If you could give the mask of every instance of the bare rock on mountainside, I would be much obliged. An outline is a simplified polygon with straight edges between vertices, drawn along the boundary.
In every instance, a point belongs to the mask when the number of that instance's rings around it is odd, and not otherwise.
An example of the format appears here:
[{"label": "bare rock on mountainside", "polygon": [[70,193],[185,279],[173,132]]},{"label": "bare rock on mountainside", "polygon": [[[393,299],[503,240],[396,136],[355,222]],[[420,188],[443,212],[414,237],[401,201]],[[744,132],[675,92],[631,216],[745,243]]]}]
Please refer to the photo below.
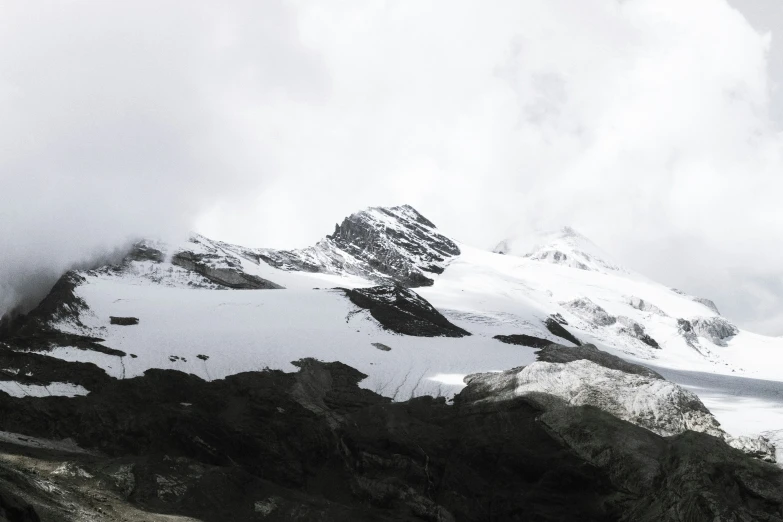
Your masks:
[{"label": "bare rock on mountainside", "polygon": [[645,327],[641,324],[625,316],[619,316],[617,319],[618,324],[620,325],[619,332],[639,340],[653,348],[660,349],[659,343],[648,334],[647,335]]},{"label": "bare rock on mountainside", "polygon": [[[172,370],[150,370],[142,377],[113,381],[85,397],[13,398],[0,393],[0,430],[27,434],[17,440],[71,438],[81,449],[66,451],[57,445],[33,447],[2,441],[5,458],[0,459],[0,499],[24,492],[24,500],[8,513],[28,513],[10,520],[57,522],[194,519],[206,522],[272,520],[464,521],[505,520],[655,521],[776,520],[783,508],[783,471],[734,450],[718,437],[692,431],[665,438],[590,405],[568,406],[556,396],[507,394],[505,388],[493,399],[484,379],[473,379],[450,407],[442,398],[422,397],[397,404],[357,385],[365,376],[347,365],[306,360],[296,361],[298,372],[249,372],[210,382]],[[552,366],[588,365],[612,372],[585,359],[567,363],[533,363]],[[663,387],[667,381],[647,379]],[[500,380],[507,388],[513,380]]]},{"label": "bare rock on mountainside", "polygon": [[354,305],[369,311],[373,318],[379,322],[383,328],[400,334],[425,337],[463,337],[471,334],[450,322],[427,301],[411,290],[395,284],[368,288],[354,289],[341,289]]},{"label": "bare rock on mountainside", "polygon": [[699,338],[703,338],[718,346],[727,346],[727,340],[739,333],[738,328],[722,317],[700,317],[689,320],[678,318],[678,333],[684,337],[686,341],[691,347],[698,348],[699,344]]},{"label": "bare rock on mountainside", "polygon": [[655,379],[664,379],[661,375],[642,365],[631,363],[621,358],[600,350],[594,345],[590,344],[586,344],[576,347],[569,347],[557,344],[551,343],[536,353],[538,361],[554,363],[566,363],[581,360],[587,360],[606,368],[619,370],[625,373],[634,374]]},{"label": "bare rock on mountainside", "polygon": [[669,317],[663,310],[651,303],[640,298],[636,297],[631,297],[629,300],[629,304],[634,308],[638,310],[655,314],[664,317]]},{"label": "bare rock on mountainside", "polygon": [[676,435],[690,430],[704,433],[723,439],[730,445],[765,460],[775,463],[775,447],[766,439],[734,438],[722,430],[719,423],[695,394],[662,378],[659,374],[639,365],[632,364],[605,353],[590,345],[574,348],[552,345],[538,352],[538,361],[530,365],[502,372],[470,375],[464,380],[471,386],[461,394],[462,400],[477,401],[501,401],[525,396],[549,410],[572,406],[593,406],[662,436]]},{"label": "bare rock on mountainside", "polygon": [[180,251],[172,257],[172,264],[200,274],[209,280],[223,287],[234,289],[247,289],[251,290],[268,289],[282,289],[282,286],[254,275],[245,273],[242,269],[241,263],[237,260],[236,264],[225,264],[226,259],[231,259],[231,256],[202,254],[186,251]]},{"label": "bare rock on mountainside", "polygon": [[122,317],[110,316],[110,324],[115,325],[127,326],[131,326],[139,324],[139,319],[135,317]]},{"label": "bare rock on mountainside", "polygon": [[695,332],[700,336],[708,339],[714,344],[721,346],[726,346],[726,340],[740,333],[738,328],[722,317],[709,317],[707,318],[695,318],[690,321]]},{"label": "bare rock on mountainside", "polygon": [[257,253],[259,258],[273,266],[285,270],[300,270],[314,272],[354,274],[381,283],[395,282],[407,287],[429,286],[433,284],[432,275],[441,274],[450,259],[460,254],[460,249],[452,240],[438,232],[434,224],[409,205],[371,208],[351,215],[335,228],[334,232],[318,242],[315,246],[299,250],[283,250],[259,249]]},{"label": "bare rock on mountainside", "polygon": [[87,303],[75,293],[75,289],[86,281],[84,277],[75,271],[69,271],[61,277],[47,295],[36,308],[24,316],[17,319],[15,324],[11,325],[9,330],[26,332],[31,335],[50,324],[56,322],[67,323],[77,328],[84,328],[79,314],[89,309]]},{"label": "bare rock on mountainside", "polygon": [[513,334],[509,335],[495,335],[493,338],[505,343],[536,348],[543,348],[553,343],[554,342],[550,340],[524,334]]},{"label": "bare rock on mountainside", "polygon": [[606,312],[603,308],[596,304],[588,298],[582,297],[563,304],[563,306],[593,325],[598,326],[608,326],[613,324],[617,321],[616,317],[612,316]]},{"label": "bare rock on mountainside", "polygon": [[548,317],[544,323],[549,332],[556,336],[569,341],[577,346],[581,346],[582,342],[572,334],[558,321],[552,317]]}]

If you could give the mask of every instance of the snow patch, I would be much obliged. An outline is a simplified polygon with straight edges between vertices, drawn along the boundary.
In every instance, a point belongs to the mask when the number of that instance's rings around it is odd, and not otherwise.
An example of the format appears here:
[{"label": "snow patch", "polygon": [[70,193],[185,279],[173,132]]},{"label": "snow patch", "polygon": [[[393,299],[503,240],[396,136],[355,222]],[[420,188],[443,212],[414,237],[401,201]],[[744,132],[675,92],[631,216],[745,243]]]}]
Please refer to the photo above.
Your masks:
[{"label": "snow patch", "polygon": [[4,392],[14,397],[37,397],[58,396],[69,397],[84,396],[89,394],[89,390],[79,385],[61,382],[53,382],[47,385],[39,385],[27,384],[16,381],[0,381],[0,391]]}]

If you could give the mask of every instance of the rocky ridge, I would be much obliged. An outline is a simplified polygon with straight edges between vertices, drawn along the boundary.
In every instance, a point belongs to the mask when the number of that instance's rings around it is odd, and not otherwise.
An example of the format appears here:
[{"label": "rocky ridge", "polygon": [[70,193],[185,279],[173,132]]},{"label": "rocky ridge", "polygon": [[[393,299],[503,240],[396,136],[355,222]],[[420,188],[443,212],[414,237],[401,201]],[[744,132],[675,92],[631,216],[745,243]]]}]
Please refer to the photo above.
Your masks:
[{"label": "rocky ridge", "polygon": [[266,249],[256,250],[260,259],[279,269],[332,273],[347,273],[360,276],[379,283],[396,282],[408,287],[428,286],[433,283],[432,275],[441,274],[450,259],[460,254],[460,249],[454,242],[437,231],[436,226],[409,205],[388,208],[372,208],[353,214],[336,226],[333,233],[309,248],[285,251]]},{"label": "rocky ridge", "polygon": [[521,396],[530,398],[549,410],[566,406],[594,406],[619,418],[663,436],[677,435],[689,431],[702,432],[722,439],[731,445],[767,461],[775,462],[775,447],[766,439],[734,438],[721,429],[719,423],[694,393],[663,379],[660,375],[639,365],[635,365],[605,353],[590,345],[573,348],[552,344],[539,352],[539,361],[527,366],[498,373],[477,374],[466,377],[466,383],[473,386],[468,391],[472,400],[502,401]]},{"label": "rocky ridge", "polygon": [[413,291],[397,284],[367,288],[351,289],[341,289],[352,302],[361,309],[368,310],[371,315],[383,328],[405,335],[428,337],[461,337],[470,335],[470,333],[450,322],[428,302]]}]

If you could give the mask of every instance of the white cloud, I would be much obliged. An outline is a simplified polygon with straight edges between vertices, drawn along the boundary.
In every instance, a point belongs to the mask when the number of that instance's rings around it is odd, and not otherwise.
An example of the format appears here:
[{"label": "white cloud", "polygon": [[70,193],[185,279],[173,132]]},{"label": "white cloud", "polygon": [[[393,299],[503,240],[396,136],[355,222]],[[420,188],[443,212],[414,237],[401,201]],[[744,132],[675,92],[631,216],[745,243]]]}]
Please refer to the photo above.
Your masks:
[{"label": "white cloud", "polygon": [[[707,294],[741,322],[760,324],[783,295],[774,285],[755,303],[750,287],[778,276],[783,255],[772,238],[782,237],[783,217],[777,199],[781,189],[781,140],[777,124],[770,117],[770,34],[762,34],[724,0],[641,0],[421,1],[413,2],[296,0],[285,4],[225,4],[182,12],[169,4],[135,3],[133,8],[73,1],[48,18],[24,5],[0,37],[0,59],[15,66],[17,82],[0,82],[0,105],[14,116],[0,138],[0,190],[21,182],[13,198],[37,212],[3,204],[3,212],[26,218],[5,243],[38,253],[18,237],[39,235],[49,251],[63,247],[77,231],[89,240],[76,242],[66,260],[97,244],[172,221],[185,226],[199,213],[198,228],[222,239],[257,245],[294,246],[313,243],[346,214],[368,205],[412,203],[449,233],[478,246],[490,246],[510,231],[572,224],[634,268],[686,290]],[[72,216],[53,226],[54,216]]]},{"label": "white cloud", "polygon": [[196,214],[218,197],[230,198],[256,186],[270,164],[263,160],[267,145],[237,126],[229,105],[249,92],[269,105],[283,99],[312,100],[323,90],[325,77],[317,57],[298,42],[293,9],[276,2],[265,2],[262,9],[252,2],[216,9],[208,3],[192,3],[185,9],[173,2],[104,3],[78,0],[70,2],[4,2],[0,30],[0,109],[4,123],[0,127],[0,314],[20,299],[36,299],[66,268],[124,244],[129,238],[145,234],[167,234],[189,229]]}]

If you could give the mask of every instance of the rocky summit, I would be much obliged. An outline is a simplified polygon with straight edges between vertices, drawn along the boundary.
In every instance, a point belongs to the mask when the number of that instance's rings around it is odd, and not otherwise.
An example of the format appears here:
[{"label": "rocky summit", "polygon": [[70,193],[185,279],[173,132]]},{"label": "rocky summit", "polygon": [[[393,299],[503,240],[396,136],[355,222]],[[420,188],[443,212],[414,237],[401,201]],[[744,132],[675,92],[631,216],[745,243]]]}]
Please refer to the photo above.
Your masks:
[{"label": "rocky summit", "polygon": [[460,250],[456,243],[438,232],[435,225],[409,205],[399,207],[371,208],[351,215],[335,227],[334,232],[312,247],[306,249],[289,251],[259,250],[259,257],[271,265],[282,269],[334,273],[344,272],[365,277],[373,281],[384,282],[395,281],[409,287],[433,285],[432,275],[443,273],[448,260],[460,254]]},{"label": "rocky summit", "polygon": [[347,217],[314,246],[289,250],[244,247],[193,234],[178,244],[143,238],[120,259],[65,273],[35,310],[0,322],[0,521],[509,521],[783,521],[783,476],[775,444],[783,427],[779,366],[783,342],[741,330],[719,312],[716,303],[662,286],[624,267],[570,227],[544,237],[508,239],[493,252],[458,243],[410,206],[365,209]]}]

